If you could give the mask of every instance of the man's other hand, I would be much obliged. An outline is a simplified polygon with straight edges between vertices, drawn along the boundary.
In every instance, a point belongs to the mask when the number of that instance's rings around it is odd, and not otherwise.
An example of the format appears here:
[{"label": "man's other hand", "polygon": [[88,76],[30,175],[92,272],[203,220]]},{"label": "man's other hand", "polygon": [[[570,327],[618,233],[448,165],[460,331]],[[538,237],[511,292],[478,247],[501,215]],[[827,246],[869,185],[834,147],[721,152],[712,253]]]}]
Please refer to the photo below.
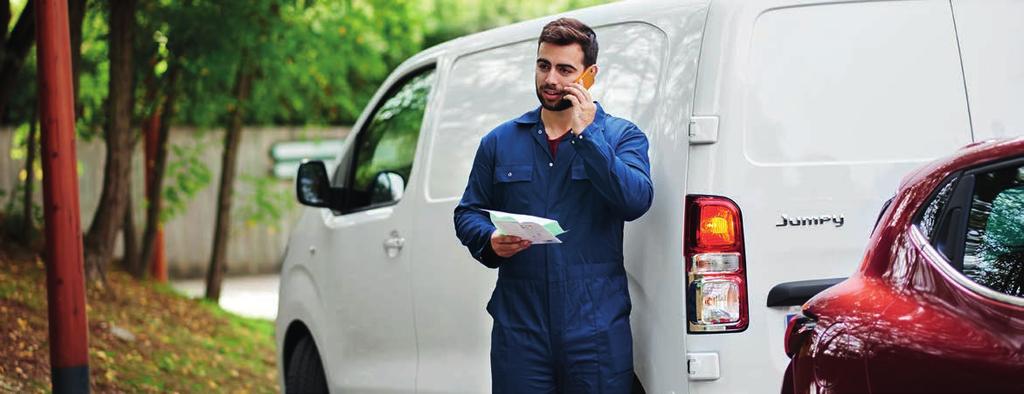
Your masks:
[{"label": "man's other hand", "polygon": [[508,258],[531,246],[531,242],[515,236],[505,235],[500,235],[496,229],[491,238],[491,245],[496,255],[497,255],[503,258]]}]

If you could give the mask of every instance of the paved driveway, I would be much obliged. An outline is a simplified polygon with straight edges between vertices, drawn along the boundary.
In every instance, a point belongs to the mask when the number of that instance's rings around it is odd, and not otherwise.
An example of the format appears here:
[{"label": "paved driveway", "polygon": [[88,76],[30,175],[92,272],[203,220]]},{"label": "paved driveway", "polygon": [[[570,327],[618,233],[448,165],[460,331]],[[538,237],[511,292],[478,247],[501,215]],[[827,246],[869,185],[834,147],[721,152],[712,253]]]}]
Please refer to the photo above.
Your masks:
[{"label": "paved driveway", "polygon": [[[224,309],[243,316],[261,318],[272,320],[276,318],[278,303],[279,281],[279,275],[229,277],[224,279],[219,305]],[[172,281],[172,287],[190,297],[201,297],[205,291],[205,280],[201,279]]]}]

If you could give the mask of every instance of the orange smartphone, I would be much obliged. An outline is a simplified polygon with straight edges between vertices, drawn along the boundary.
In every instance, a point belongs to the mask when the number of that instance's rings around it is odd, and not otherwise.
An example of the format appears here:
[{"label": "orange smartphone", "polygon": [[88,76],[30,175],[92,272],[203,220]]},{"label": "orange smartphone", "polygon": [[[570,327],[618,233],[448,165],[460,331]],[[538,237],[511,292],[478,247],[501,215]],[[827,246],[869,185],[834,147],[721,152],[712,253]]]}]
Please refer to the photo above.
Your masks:
[{"label": "orange smartphone", "polygon": [[591,67],[585,70],[573,83],[581,83],[587,89],[591,88],[595,81],[595,76],[594,72],[595,68]]}]

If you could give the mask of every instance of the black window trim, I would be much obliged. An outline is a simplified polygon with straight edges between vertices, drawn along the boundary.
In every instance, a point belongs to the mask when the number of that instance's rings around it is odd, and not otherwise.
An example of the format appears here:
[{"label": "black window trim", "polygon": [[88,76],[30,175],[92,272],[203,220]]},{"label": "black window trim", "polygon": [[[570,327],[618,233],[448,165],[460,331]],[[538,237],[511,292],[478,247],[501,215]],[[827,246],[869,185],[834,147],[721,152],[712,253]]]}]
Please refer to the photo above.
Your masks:
[{"label": "black window trim", "polygon": [[[927,202],[920,206],[915,214],[912,222],[914,227],[918,228],[928,241],[928,244],[934,247],[935,235],[941,224],[941,220],[944,216],[945,211],[953,197],[953,193],[961,180],[963,175],[963,171],[954,171],[948,175],[931,191],[925,201]],[[920,226],[928,209],[932,202],[937,198],[939,193],[945,188],[947,184],[952,184],[950,194],[947,200],[937,215],[932,234],[927,234]],[[948,261],[948,259],[940,252],[939,254]]]},{"label": "black window trim", "polygon": [[896,198],[896,195],[886,200],[881,208],[879,212],[872,230],[871,235],[872,235],[876,232],[881,221],[885,214],[889,209]]},{"label": "black window trim", "polygon": [[[365,130],[371,125],[374,118],[386,102],[411,80],[429,71],[435,72],[435,79],[428,95],[427,105],[424,109],[424,115],[421,121],[421,132],[427,117],[426,113],[429,108],[430,98],[434,93],[437,87],[438,80],[436,76],[437,62],[417,67],[407,72],[395,81],[374,105],[374,109],[366,118],[356,134],[351,146],[352,152],[351,156],[347,159],[350,163],[344,185],[340,187],[351,191],[351,186],[354,181],[356,169],[355,163],[357,158],[359,145],[366,135]],[[346,207],[342,210],[331,210],[335,216],[340,216],[362,212],[396,205],[404,198],[394,201],[371,204],[351,209]],[[411,179],[405,179],[405,189],[409,188]],[[414,159],[413,168],[417,164]],[[410,178],[412,178],[412,170],[410,170]]]}]

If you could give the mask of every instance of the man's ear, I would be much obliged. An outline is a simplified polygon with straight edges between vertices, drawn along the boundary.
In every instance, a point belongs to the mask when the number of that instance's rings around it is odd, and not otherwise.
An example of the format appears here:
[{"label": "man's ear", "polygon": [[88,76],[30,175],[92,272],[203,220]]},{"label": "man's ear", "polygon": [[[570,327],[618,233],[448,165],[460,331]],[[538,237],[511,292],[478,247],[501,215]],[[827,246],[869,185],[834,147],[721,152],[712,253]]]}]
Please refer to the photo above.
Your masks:
[{"label": "man's ear", "polygon": [[596,77],[599,71],[599,68],[597,64],[594,64],[589,67],[589,68],[593,68],[592,74]]}]

